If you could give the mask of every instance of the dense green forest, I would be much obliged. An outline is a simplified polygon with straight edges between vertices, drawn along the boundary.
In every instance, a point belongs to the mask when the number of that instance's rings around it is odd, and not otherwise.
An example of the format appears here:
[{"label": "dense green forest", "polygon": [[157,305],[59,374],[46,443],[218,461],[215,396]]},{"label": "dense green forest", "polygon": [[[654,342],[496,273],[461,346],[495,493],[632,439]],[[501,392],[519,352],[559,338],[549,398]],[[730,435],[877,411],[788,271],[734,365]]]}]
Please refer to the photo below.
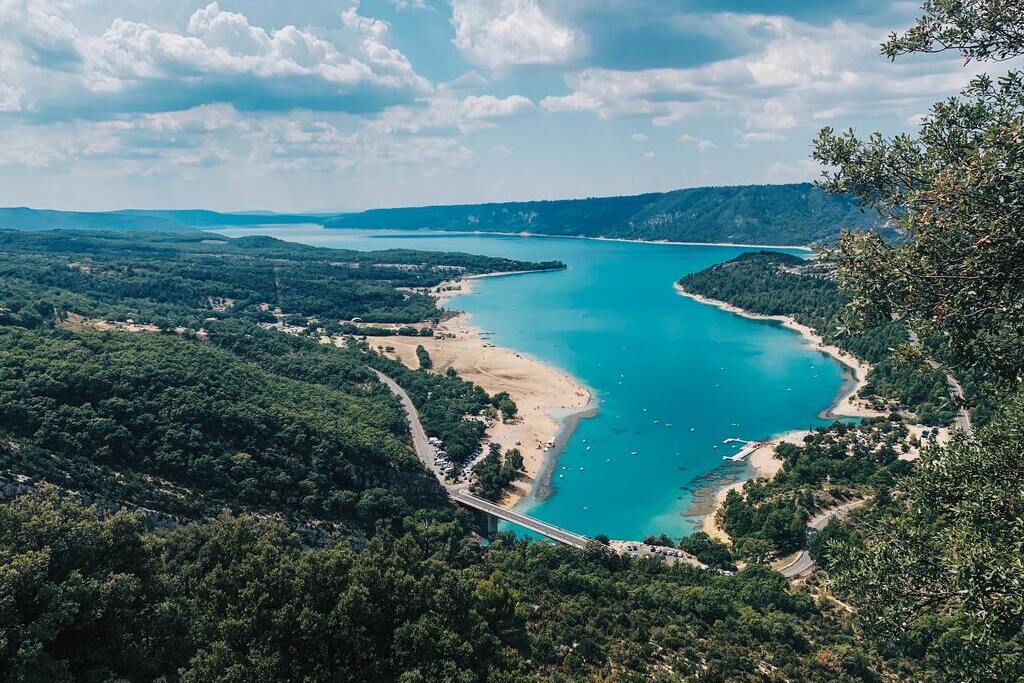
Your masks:
[{"label": "dense green forest", "polygon": [[[46,480],[109,505],[144,509],[158,518],[200,517],[222,509],[272,512],[308,527],[349,532],[365,531],[375,520],[443,504],[440,486],[424,472],[408,448],[408,427],[396,400],[377,381],[371,367],[387,373],[406,388],[419,409],[426,432],[445,441],[451,459],[461,463],[479,452],[484,430],[482,421],[465,419],[489,408],[493,400],[484,391],[454,375],[410,370],[371,351],[367,343],[352,337],[344,347],[325,346],[310,334],[287,335],[257,324],[267,318],[259,306],[261,276],[270,280],[287,319],[298,315],[290,305],[324,311],[344,305],[384,317],[396,309],[380,302],[404,302],[406,316],[438,317],[433,298],[397,289],[436,282],[452,273],[489,269],[558,267],[454,254],[395,251],[372,253],[318,250],[267,239],[226,240],[163,234],[48,233],[0,233],[0,350],[0,431],[3,480],[24,488]],[[165,335],[96,331],[79,317],[158,322]],[[314,303],[290,290],[313,286],[313,278],[336,267],[334,287],[320,287]],[[175,311],[176,332],[153,311]],[[402,268],[378,268],[382,264],[402,264]]]},{"label": "dense green forest", "polygon": [[497,500],[505,489],[522,473],[524,464],[521,452],[515,448],[508,450],[502,456],[500,444],[491,444],[487,453],[473,468],[473,472],[476,478],[472,490],[479,495],[490,500]]},{"label": "dense green forest", "polygon": [[[378,368],[406,387],[428,432],[443,439],[451,458],[464,461],[479,451],[484,423],[465,417],[488,411],[516,412],[508,396],[491,396],[453,374],[408,369],[372,351],[367,342],[354,337],[341,347],[259,326],[260,316],[212,309],[206,297],[226,297],[221,283],[243,284],[244,264],[260,265],[262,257],[320,264],[322,253],[272,241],[209,244],[178,236],[20,235],[5,236],[0,353],[0,519],[0,677],[4,680],[185,680],[587,680],[614,672],[628,680],[700,675],[708,680],[757,680],[765,668],[802,680],[864,680],[895,665],[859,651],[845,621],[759,566],[732,577],[611,555],[501,538],[485,550],[469,540],[470,527],[409,450],[407,425],[397,402],[371,373]],[[193,327],[163,334],[102,331],[71,322],[74,314],[126,320],[164,305]],[[230,267],[213,278],[157,291],[158,273],[190,274],[194,252],[213,248],[225,262],[239,256],[237,281]],[[521,456],[513,450],[484,459],[477,471],[479,492],[495,498],[521,466]],[[408,261],[473,259],[461,256],[400,254]],[[373,264],[380,255],[344,254],[344,259]],[[502,261],[482,260],[477,267],[506,267]]]},{"label": "dense green forest", "polygon": [[396,249],[371,252],[315,248],[265,237],[227,238],[197,232],[193,234],[0,231],[0,297],[14,314],[39,306],[73,311],[81,316],[152,323],[168,329],[178,326],[197,328],[205,318],[245,317],[259,322],[275,319],[264,307],[279,308],[288,314],[315,318],[325,323],[362,319],[367,322],[407,323],[436,319],[440,314],[431,296],[405,289],[430,287],[458,275],[515,270],[564,268],[560,262],[528,263],[507,259],[442,252],[423,252]]},{"label": "dense green forest", "polygon": [[949,398],[942,373],[921,363],[911,365],[901,364],[893,357],[893,350],[908,341],[905,325],[888,321],[852,332],[846,325],[843,314],[850,297],[840,290],[827,263],[807,260],[780,252],[758,252],[744,254],[726,262],[686,276],[679,281],[680,287],[689,292],[732,304],[754,313],[789,316],[817,331],[827,342],[835,344],[875,366],[862,393],[866,397],[891,398],[915,412],[922,421],[929,424],[948,424],[953,418],[955,409]]},{"label": "dense green forest", "polygon": [[730,491],[720,512],[722,526],[732,539],[735,557],[750,561],[763,561],[807,547],[806,527],[809,519],[817,513],[847,502],[875,495],[881,489],[890,489],[897,477],[907,474],[912,468],[911,463],[898,457],[920,445],[896,415],[890,418],[867,419],[858,425],[837,422],[811,432],[798,447],[783,441],[776,449],[776,454],[783,462],[781,470],[770,480],[753,480],[744,486],[742,492]]},{"label": "dense green forest", "polygon": [[831,196],[806,184],[695,188],[632,196],[487,204],[381,209],[337,216],[323,221],[328,228],[355,228],[428,229],[460,231],[530,232],[540,234],[655,240],[800,245],[832,241],[838,236],[840,230],[877,227],[877,216],[871,211],[864,212],[850,199]]},{"label": "dense green forest", "polygon": [[[818,429],[800,445],[779,447],[784,466],[772,481],[751,483],[727,502],[723,517],[736,539],[732,552],[699,533],[679,542],[725,573],[614,554],[598,542],[580,550],[500,536],[488,546],[473,542],[468,518],[455,510],[411,454],[398,402],[373,380],[372,368],[385,368],[414,390],[421,408],[433,404],[435,377],[448,417],[495,401],[456,377],[401,369],[355,338],[340,348],[258,326],[261,316],[228,314],[227,294],[200,289],[206,278],[189,277],[188,261],[245,274],[246,249],[257,267],[278,257],[308,276],[323,254],[273,242],[177,242],[177,237],[145,236],[126,249],[121,236],[37,236],[5,249],[0,271],[0,681],[500,681],[896,681],[1006,683],[1024,680],[1024,390],[1024,308],[1024,207],[1019,194],[1024,171],[1024,77],[1013,71],[999,80],[983,76],[926,115],[920,137],[859,137],[823,130],[814,157],[827,166],[826,187],[876,210],[908,237],[898,244],[870,235],[844,235],[830,260],[842,289],[828,295],[828,273],[756,255],[702,275],[706,284],[738,282],[725,271],[743,272],[745,288],[721,290],[755,308],[770,284],[793,313],[824,321],[823,331],[843,340],[846,330],[827,327],[842,311],[855,314],[848,338],[869,358],[916,329],[941,360],[965,368],[975,391],[988,392],[990,420],[973,435],[955,430],[949,444],[927,443],[913,464],[909,428],[897,417]],[[1024,56],[1024,22],[1015,3],[926,1],[920,23],[882,46],[887,57],[957,49],[967,62],[1009,61]],[[203,325],[174,335],[69,329],[70,315],[155,317],[160,310]],[[315,306],[298,284],[291,305],[387,310],[390,300],[339,274]],[[805,543],[822,567],[806,581],[790,583],[761,562]],[[806,517],[852,498],[866,501],[847,519],[801,540]],[[167,267],[168,294],[158,292],[148,261]],[[103,278],[63,279],[69,270],[91,276],[93,255]],[[358,271],[408,261],[359,261]],[[218,286],[263,287],[210,275]],[[397,277],[374,279],[402,295]],[[733,554],[747,563],[733,575]]]},{"label": "dense green forest", "polygon": [[359,551],[342,544],[314,550],[279,521],[228,516],[147,533],[138,517],[122,513],[105,517],[45,489],[0,504],[0,557],[6,559],[0,577],[0,677],[6,680],[145,680],[474,681],[658,680],[759,681],[769,672],[781,679],[820,682],[879,680],[880,671],[913,666],[910,662],[886,663],[862,652],[836,612],[817,605],[806,593],[791,591],[782,577],[758,565],[732,576],[611,555],[598,547],[588,552],[501,537],[486,549],[468,541],[462,521],[419,522],[410,517],[378,524],[375,533]]}]

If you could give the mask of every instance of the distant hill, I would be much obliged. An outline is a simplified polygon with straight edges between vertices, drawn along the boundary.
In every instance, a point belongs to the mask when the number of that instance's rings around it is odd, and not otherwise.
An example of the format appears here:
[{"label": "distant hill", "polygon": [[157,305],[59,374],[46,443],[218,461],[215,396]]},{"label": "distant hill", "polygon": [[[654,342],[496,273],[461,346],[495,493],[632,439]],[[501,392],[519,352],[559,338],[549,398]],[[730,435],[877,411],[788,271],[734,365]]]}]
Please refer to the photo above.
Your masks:
[{"label": "distant hill", "polygon": [[178,232],[212,227],[237,226],[260,224],[321,223],[327,217],[310,215],[254,213],[235,214],[203,210],[128,210],[104,212],[76,212],[34,209],[23,207],[0,208],[0,229],[38,230],[42,229],[133,230]]},{"label": "distant hill", "polygon": [[355,228],[430,229],[454,231],[471,230],[650,240],[800,245],[833,241],[842,228],[877,228],[880,220],[875,213],[862,211],[850,198],[828,195],[807,183],[799,184],[696,188],[657,193],[618,197],[381,209],[336,216],[325,221],[329,228]]},{"label": "distant hill", "polygon": [[863,211],[849,198],[828,195],[807,183],[799,184],[697,188],[619,197],[374,209],[358,213],[328,214],[223,213],[206,210],[126,210],[107,212],[70,212],[24,208],[0,208],[0,229],[85,229],[183,231],[230,226],[311,223],[337,228],[466,231],[528,232],[537,234],[694,242],[725,242],[759,244],[804,245],[834,241],[842,228],[877,228],[880,222],[876,213]]},{"label": "distant hill", "polygon": [[178,231],[191,229],[190,227],[165,217],[131,214],[115,212],[71,212],[14,207],[15,208],[0,208],[0,228],[27,230],[54,229],[74,229],[145,230]]}]

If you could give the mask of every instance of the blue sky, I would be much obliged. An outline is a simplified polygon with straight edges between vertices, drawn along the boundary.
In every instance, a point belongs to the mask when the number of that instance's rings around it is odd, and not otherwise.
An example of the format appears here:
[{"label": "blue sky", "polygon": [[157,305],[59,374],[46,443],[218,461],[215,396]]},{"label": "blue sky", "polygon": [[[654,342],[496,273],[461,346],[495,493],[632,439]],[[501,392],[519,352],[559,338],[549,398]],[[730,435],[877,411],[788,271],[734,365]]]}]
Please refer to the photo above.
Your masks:
[{"label": "blue sky", "polygon": [[954,55],[886,61],[877,46],[891,30],[907,26],[917,14],[916,2],[755,0],[322,0],[282,1],[0,0],[0,204],[87,210],[133,207],[297,210],[339,210],[384,206],[626,194],[712,184],[779,183],[813,179],[819,172],[807,158],[813,136],[822,125],[888,132],[910,131],[932,101],[954,94],[972,74]]}]

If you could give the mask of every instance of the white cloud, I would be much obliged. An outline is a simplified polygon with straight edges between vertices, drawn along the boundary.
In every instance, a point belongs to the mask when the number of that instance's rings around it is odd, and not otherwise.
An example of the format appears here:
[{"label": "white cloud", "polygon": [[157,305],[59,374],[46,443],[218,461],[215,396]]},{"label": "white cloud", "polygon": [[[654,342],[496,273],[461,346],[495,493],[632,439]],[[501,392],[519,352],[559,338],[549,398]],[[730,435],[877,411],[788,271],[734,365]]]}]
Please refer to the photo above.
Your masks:
[{"label": "white cloud", "polygon": [[575,30],[559,23],[542,10],[537,0],[452,0],[452,21],[455,31],[454,44],[466,58],[475,63],[494,69],[521,65],[562,63],[570,59],[579,48],[579,36]]},{"label": "white cloud", "polygon": [[28,61],[39,66],[66,68],[80,59],[79,49],[80,37],[73,24],[62,16],[69,3],[56,0],[0,0],[0,41],[16,47]]},{"label": "white cloud", "polygon": [[244,14],[225,11],[215,1],[192,12],[182,32],[157,28],[144,22],[117,17],[102,32],[83,34],[62,16],[71,2],[49,2],[45,0],[0,0],[0,27],[7,33],[0,42],[15,57],[9,84],[22,88],[42,113],[52,114],[65,110],[94,116],[129,111],[175,110],[222,101],[243,109],[285,110],[297,107],[354,112],[372,111],[431,92],[433,85],[417,74],[404,54],[390,44],[390,27],[384,22],[359,15],[355,5],[339,13],[339,27],[323,33],[288,25],[274,30],[253,25]]},{"label": "white cloud", "polygon": [[424,0],[389,0],[398,10],[418,9],[435,9],[432,5]]},{"label": "white cloud", "polygon": [[600,112],[604,104],[602,100],[597,97],[581,92],[573,92],[572,94],[564,96],[547,96],[541,102],[541,106],[548,111],[557,112],[588,111]]},{"label": "white cloud", "polygon": [[631,140],[638,143],[642,143],[648,139],[647,135],[640,133],[633,133],[630,137]]},{"label": "white cloud", "polygon": [[439,90],[463,91],[468,90],[473,90],[485,87],[489,84],[487,79],[476,70],[470,70],[457,77],[438,86]]},{"label": "white cloud", "polygon": [[467,166],[474,154],[456,136],[429,131],[410,136],[401,130],[386,131],[370,122],[346,126],[319,117],[318,113],[255,115],[240,112],[229,105],[208,105],[190,109],[96,122],[83,120],[45,125],[22,125],[0,128],[0,165],[55,168],[116,162],[117,172],[123,175],[169,175],[193,168],[232,163],[256,175],[272,173],[341,173],[369,164],[399,165],[409,167]]},{"label": "white cloud", "polygon": [[833,107],[812,112],[812,118],[815,120],[829,120],[844,115],[847,111],[845,107]]},{"label": "white cloud", "polygon": [[141,81],[175,80],[185,85],[191,79],[215,83],[221,78],[229,85],[246,83],[258,87],[259,82],[281,78],[322,90],[323,95],[342,94],[364,84],[389,89],[428,90],[428,83],[416,74],[402,53],[386,44],[388,28],[384,22],[359,16],[354,7],[342,12],[343,51],[333,42],[292,26],[270,31],[251,25],[244,15],[222,11],[215,2],[193,13],[188,23],[188,35],[160,31],[145,24],[117,19],[93,46],[90,71],[102,87],[123,89]]},{"label": "white cloud", "polygon": [[643,154],[644,158],[651,159],[655,158],[655,153],[652,151],[648,151]]},{"label": "white cloud", "polygon": [[780,99],[769,99],[763,103],[759,110],[749,113],[746,118],[748,128],[760,130],[779,130],[792,128],[797,125],[797,118]]},{"label": "white cloud", "polygon": [[524,96],[514,95],[502,99],[491,95],[469,96],[462,101],[461,112],[469,119],[485,119],[509,116],[529,110],[534,108],[533,102]]},{"label": "white cloud", "polygon": [[824,25],[807,24],[787,17],[720,13],[707,16],[720,32],[736,34],[748,49],[742,55],[682,68],[625,69],[589,67],[567,73],[564,77],[569,93],[544,98],[540,104],[549,111],[590,111],[602,118],[646,116],[656,125],[672,125],[698,112],[716,115],[723,111],[738,111],[751,131],[783,130],[838,116],[887,113],[904,119],[906,109],[954,93],[964,86],[978,66],[964,67],[955,57],[943,56],[927,60],[902,60],[893,64],[878,54],[878,45],[886,38],[883,30],[861,24],[839,21]]},{"label": "white cloud", "polygon": [[528,112],[534,109],[534,103],[524,96],[514,95],[504,98],[498,98],[491,95],[475,96],[471,95],[464,98],[452,97],[442,93],[427,100],[425,105],[396,106],[385,110],[368,125],[381,133],[431,134],[452,135],[467,134],[479,129],[494,126],[496,120]]},{"label": "white cloud", "polygon": [[771,131],[763,132],[747,132],[742,134],[742,140],[750,142],[762,142],[781,141],[785,140],[785,137],[775,131]]},{"label": "white cloud", "polygon": [[691,134],[686,133],[681,135],[677,139],[677,141],[682,144],[693,145],[701,152],[717,149],[718,145],[709,140],[698,137]]},{"label": "white cloud", "polygon": [[22,110],[24,106],[23,99],[25,92],[23,88],[0,83],[0,112],[17,112]]}]

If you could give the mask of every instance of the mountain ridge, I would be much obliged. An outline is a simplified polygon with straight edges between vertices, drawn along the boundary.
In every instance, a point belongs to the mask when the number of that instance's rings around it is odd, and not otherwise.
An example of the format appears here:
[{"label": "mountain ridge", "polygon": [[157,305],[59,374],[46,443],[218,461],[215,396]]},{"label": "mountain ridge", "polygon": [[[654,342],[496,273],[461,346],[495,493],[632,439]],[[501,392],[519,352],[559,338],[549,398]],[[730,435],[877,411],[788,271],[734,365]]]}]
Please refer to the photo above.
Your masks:
[{"label": "mountain ridge", "polygon": [[350,213],[225,213],[201,209],[150,210],[128,209],[105,212],[69,212],[18,207],[0,208],[0,228],[27,229],[91,229],[183,231],[230,226],[311,223],[334,229],[346,228],[527,233],[557,236],[596,237],[651,241],[719,242],[797,246],[833,242],[842,229],[875,229],[883,226],[875,211],[861,209],[850,197],[830,195],[808,183],[702,187],[624,196],[382,208]]},{"label": "mountain ridge", "polygon": [[375,209],[332,217],[323,222],[327,228],[402,229],[429,229],[452,231],[526,232],[545,235],[699,242],[719,242],[802,245],[834,241],[842,229],[875,229],[883,226],[875,212],[861,209],[851,198],[829,195],[808,183],[781,185],[754,185],[693,188],[626,196]]}]

